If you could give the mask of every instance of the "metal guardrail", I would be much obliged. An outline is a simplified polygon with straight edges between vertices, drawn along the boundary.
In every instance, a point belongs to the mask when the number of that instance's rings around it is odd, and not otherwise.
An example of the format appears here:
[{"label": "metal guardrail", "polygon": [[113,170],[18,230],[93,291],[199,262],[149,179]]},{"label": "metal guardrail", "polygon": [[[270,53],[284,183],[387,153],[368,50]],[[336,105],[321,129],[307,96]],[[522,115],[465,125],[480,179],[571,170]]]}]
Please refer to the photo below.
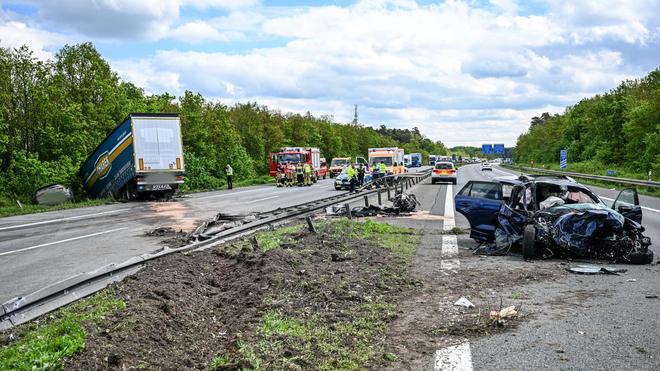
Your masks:
[{"label": "metal guardrail", "polygon": [[0,305],[0,332],[26,322],[64,306],[75,301],[100,291],[109,285],[135,273],[145,266],[147,262],[175,253],[190,251],[198,251],[278,225],[310,215],[335,204],[351,202],[369,195],[377,194],[380,201],[382,192],[390,194],[392,189],[396,190],[400,187],[401,191],[407,189],[429,177],[431,172],[427,170],[423,172],[384,177],[379,180],[392,180],[393,187],[386,187],[371,189],[363,187],[356,193],[344,193],[310,202],[277,209],[262,214],[255,220],[220,232],[203,240],[198,240],[185,246],[173,249],[165,248],[160,252],[138,256],[119,264],[111,264],[94,271],[76,275],[22,297],[12,299]]},{"label": "metal guardrail", "polygon": [[501,166],[515,170],[530,172],[535,172],[553,175],[563,175],[577,178],[601,181],[613,183],[630,185],[652,187],[660,187],[660,182],[654,181],[648,181],[636,179],[612,177],[610,176],[604,176],[580,173],[560,171],[529,167],[506,165],[499,165]]}]

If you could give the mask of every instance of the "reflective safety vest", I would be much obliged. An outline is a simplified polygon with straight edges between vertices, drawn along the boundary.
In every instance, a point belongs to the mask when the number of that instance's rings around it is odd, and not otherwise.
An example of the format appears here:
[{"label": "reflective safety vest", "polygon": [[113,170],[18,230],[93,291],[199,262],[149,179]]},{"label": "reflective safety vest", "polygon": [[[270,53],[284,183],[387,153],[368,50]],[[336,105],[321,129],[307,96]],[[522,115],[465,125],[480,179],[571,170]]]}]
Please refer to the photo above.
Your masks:
[{"label": "reflective safety vest", "polygon": [[347,179],[350,180],[356,177],[357,171],[352,167],[348,167],[347,172]]},{"label": "reflective safety vest", "polygon": [[232,167],[228,165],[226,168],[226,172],[227,176],[233,176],[233,169]]},{"label": "reflective safety vest", "polygon": [[303,164],[304,170],[304,172],[307,174],[311,173],[312,168],[311,167],[309,164],[305,164],[304,166]]},{"label": "reflective safety vest", "polygon": [[303,174],[303,167],[301,166],[297,166],[296,169],[297,174]]},{"label": "reflective safety vest", "polygon": [[379,172],[381,175],[385,175],[387,173],[387,169],[384,163],[380,163],[379,166]]}]

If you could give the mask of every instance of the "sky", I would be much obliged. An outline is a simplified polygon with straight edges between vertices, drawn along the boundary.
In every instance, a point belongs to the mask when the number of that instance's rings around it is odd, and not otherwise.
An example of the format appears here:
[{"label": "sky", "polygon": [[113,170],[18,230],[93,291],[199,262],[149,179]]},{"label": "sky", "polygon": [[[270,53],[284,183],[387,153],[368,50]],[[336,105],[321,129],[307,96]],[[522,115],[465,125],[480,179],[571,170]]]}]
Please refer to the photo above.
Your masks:
[{"label": "sky", "polygon": [[615,88],[622,80],[640,78],[660,66],[660,0],[570,0],[468,0],[464,1],[362,0],[309,1],[283,0],[0,0],[0,47],[30,46],[38,59],[49,59],[64,45],[91,41],[124,81],[129,81],[154,94],[168,92],[178,96],[189,90],[229,105],[239,102],[256,102],[281,111],[330,115],[338,122],[352,122],[355,103],[358,107],[359,121],[363,125],[411,128],[416,125],[424,134],[449,146],[503,143],[513,147],[518,136],[528,130],[530,119],[544,112],[560,113],[583,98]]}]

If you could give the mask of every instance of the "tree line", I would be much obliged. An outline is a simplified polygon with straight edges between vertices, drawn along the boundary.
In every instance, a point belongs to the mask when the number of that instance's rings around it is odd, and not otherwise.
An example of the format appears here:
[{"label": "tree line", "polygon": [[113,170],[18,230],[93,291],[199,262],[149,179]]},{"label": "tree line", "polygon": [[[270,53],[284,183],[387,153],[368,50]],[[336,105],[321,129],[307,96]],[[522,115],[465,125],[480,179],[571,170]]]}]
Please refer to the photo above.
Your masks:
[{"label": "tree line", "polygon": [[569,107],[561,114],[551,115],[545,112],[540,116],[532,118],[529,130],[518,138],[515,155],[516,161],[527,164],[531,162],[550,164],[558,163],[560,150],[567,149],[569,166],[583,164],[582,168],[597,171],[608,168],[619,168],[643,178],[652,169],[654,179],[660,179],[660,67],[641,79],[624,81],[616,88],[606,93],[583,99],[579,103]]},{"label": "tree line", "polygon": [[332,117],[282,112],[256,103],[241,103],[230,106],[206,99],[200,94],[187,91],[180,98],[167,93],[149,95],[131,82],[122,81],[91,43],[64,46],[50,61],[38,60],[27,46],[16,48],[0,48],[0,173],[0,196],[26,198],[43,185],[59,183],[71,186],[79,196],[83,191],[77,172],[87,157],[115,126],[131,112],[180,112],[187,175],[186,184],[187,189],[211,189],[222,185],[225,165],[229,163],[234,167],[236,179],[247,179],[267,174],[269,154],[283,146],[318,146],[327,160],[339,156],[366,155],[368,147],[400,146],[411,152],[435,153],[444,154],[447,150],[441,142],[430,141],[416,129],[389,129],[383,125],[378,129],[355,124],[339,124]]}]

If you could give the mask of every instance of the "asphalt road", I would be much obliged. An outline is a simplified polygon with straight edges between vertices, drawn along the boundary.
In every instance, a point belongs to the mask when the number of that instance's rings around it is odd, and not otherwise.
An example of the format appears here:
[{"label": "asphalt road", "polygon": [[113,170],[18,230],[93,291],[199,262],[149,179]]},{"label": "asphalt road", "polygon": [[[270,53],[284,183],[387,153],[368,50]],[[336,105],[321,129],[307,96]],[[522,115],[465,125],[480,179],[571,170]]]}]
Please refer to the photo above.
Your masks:
[{"label": "asphalt road", "polygon": [[[130,258],[162,249],[161,238],[146,237],[145,233],[159,227],[171,227],[176,230],[191,231],[201,222],[213,217],[218,213],[238,214],[265,211],[311,201],[339,194],[334,188],[334,179],[325,179],[310,187],[277,188],[273,185],[268,185],[190,194],[171,202],[132,202],[0,218],[0,303],[28,294],[77,274],[93,271],[108,264],[123,262]],[[421,168],[412,168],[408,171],[415,172]]]},{"label": "asphalt road", "polygon": [[[660,294],[658,274],[660,270],[658,265],[644,266],[619,265],[629,271],[619,276],[605,275],[569,275],[565,278],[551,282],[541,282],[511,289],[512,293],[525,298],[521,303],[532,317],[515,330],[481,338],[471,342],[472,363],[475,370],[583,370],[588,369],[655,370],[660,369],[660,360],[657,355],[660,350],[660,318],[659,314],[660,300],[645,297]],[[640,201],[644,209],[643,225],[647,228],[646,234],[655,242],[651,247],[658,261],[660,250],[660,199],[641,196]],[[492,173],[488,171],[482,172],[478,165],[464,166],[458,171],[458,185],[454,189],[455,195],[468,180],[476,179],[486,180],[512,172],[495,167]],[[520,257],[494,257],[485,261],[495,270],[499,264],[514,264]],[[618,192],[596,187],[590,187],[607,202],[615,198]],[[468,223],[460,214],[456,214],[457,226],[467,227]],[[528,264],[557,264],[557,269],[563,269],[558,259]]]},{"label": "asphalt road", "polygon": [[161,249],[160,239],[143,236],[146,232],[158,227],[170,226],[178,230],[190,231],[201,221],[212,217],[219,212],[237,214],[269,210],[331,196],[338,193],[333,187],[333,180],[326,179],[310,187],[298,188],[277,188],[271,185],[193,194],[172,202],[131,202],[11,217],[0,219],[0,302],[30,293],[76,274],[91,271],[111,263],[120,263],[132,257]]}]

